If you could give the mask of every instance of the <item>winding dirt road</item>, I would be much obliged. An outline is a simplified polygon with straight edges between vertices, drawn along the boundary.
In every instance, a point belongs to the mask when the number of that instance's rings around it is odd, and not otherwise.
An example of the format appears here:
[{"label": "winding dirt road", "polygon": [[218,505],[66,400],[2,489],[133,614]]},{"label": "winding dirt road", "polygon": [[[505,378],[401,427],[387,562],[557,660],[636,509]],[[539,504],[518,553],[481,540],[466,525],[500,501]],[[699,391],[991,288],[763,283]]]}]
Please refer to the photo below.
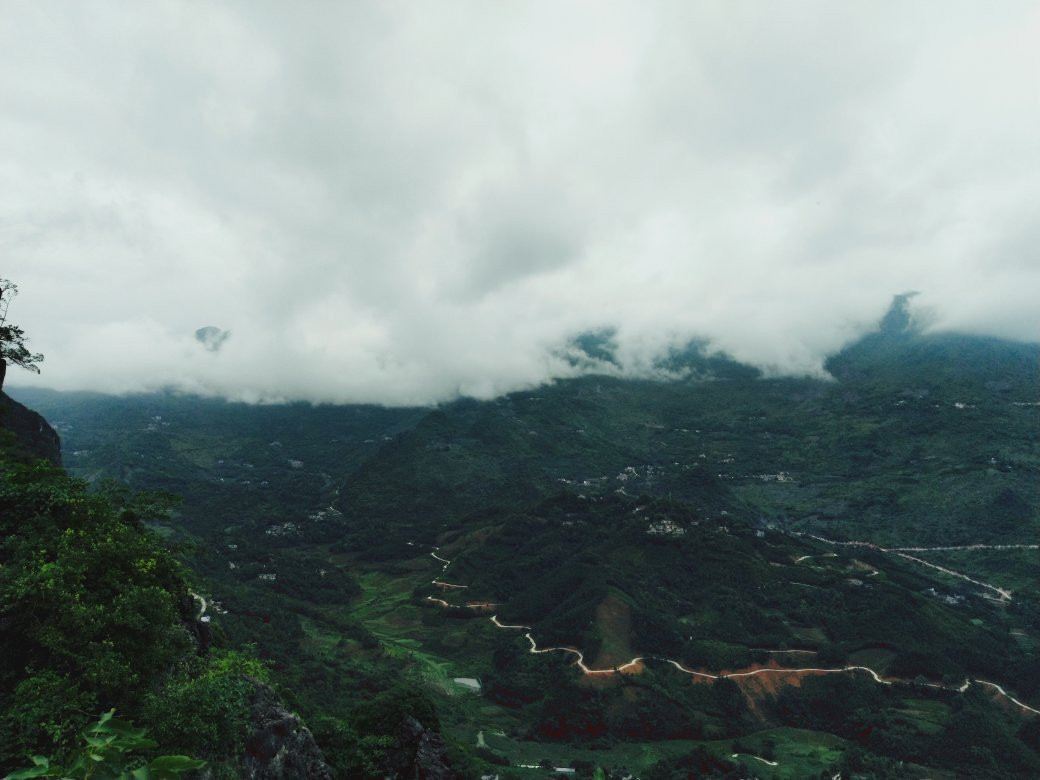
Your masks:
[{"label": "winding dirt road", "polygon": [[[865,672],[878,684],[890,685],[909,682],[900,678],[886,679],[869,667],[857,665],[832,668],[812,667],[790,668],[777,668],[767,667],[750,670],[715,674],[689,669],[676,660],[657,656],[638,656],[623,664],[612,668],[596,669],[588,667],[580,650],[570,647],[551,647],[539,648],[528,626],[502,624],[494,614],[490,619],[495,626],[502,629],[525,630],[524,635],[531,645],[529,653],[542,654],[554,652],[563,652],[576,656],[576,664],[585,675],[614,675],[635,667],[649,660],[664,662],[689,675],[709,679],[731,679],[771,674],[825,674]],[[958,687],[946,686],[935,683],[924,683],[927,687],[964,693],[972,684],[988,686],[994,689],[1001,695],[1028,713],[1040,716],[1040,711],[1018,700],[996,683],[979,679],[968,679]]]},{"label": "winding dirt road", "polygon": [[[452,589],[465,589],[469,586],[450,583],[442,581],[437,577],[430,582],[437,587]],[[442,574],[451,565],[451,561],[438,555],[436,549],[429,554],[436,560],[440,561],[444,564],[441,569]]]},{"label": "winding dirt road", "polygon": [[[498,629],[523,631],[530,645],[529,653],[544,654],[560,652],[572,655],[576,658],[576,665],[585,675],[594,676],[622,674],[627,670],[634,670],[647,661],[660,661],[671,665],[680,671],[693,677],[715,680],[726,678],[732,679],[772,674],[788,674],[803,675],[866,672],[877,684],[890,685],[909,682],[900,678],[885,679],[869,667],[858,665],[830,668],[811,667],[793,668],[776,668],[770,667],[716,674],[690,669],[673,659],[651,655],[635,657],[623,664],[606,669],[595,669],[587,666],[583,652],[573,647],[558,646],[539,648],[532,634],[530,626],[501,623],[496,613],[488,618]],[[973,683],[990,687],[1025,712],[1040,716],[1040,710],[1026,704],[1011,695],[1001,685],[981,679],[967,679],[959,686],[946,686],[936,683],[924,683],[927,687],[964,693]],[[821,541],[839,545],[866,546],[881,550],[871,543],[859,542],[834,542],[813,536]],[[441,599],[427,596],[427,600],[445,607],[467,606],[473,608],[477,605],[453,605]],[[443,562],[442,573],[450,566],[451,562],[431,552],[434,558]],[[479,602],[481,607],[498,606]],[[432,584],[446,584],[434,579]],[[792,652],[776,650],[767,652]]]},{"label": "winding dirt road", "polygon": [[[836,546],[859,547],[875,550],[883,553],[895,555],[973,584],[996,593],[999,601],[1008,602],[1012,601],[1012,591],[973,578],[960,572],[938,565],[909,554],[909,550],[915,552],[961,550],[981,550],[1040,549],[1040,545],[990,545],[978,544],[962,546],[934,547],[900,547],[886,548],[870,542],[860,541],[836,541],[812,534],[805,534],[810,538],[825,544]],[[796,563],[814,556],[801,556]]]},{"label": "winding dirt road", "polygon": [[734,753],[730,756],[733,758],[737,758],[742,755],[756,760],[766,764],[770,766],[779,766],[778,762],[765,759],[765,758],[751,754],[743,753]]}]

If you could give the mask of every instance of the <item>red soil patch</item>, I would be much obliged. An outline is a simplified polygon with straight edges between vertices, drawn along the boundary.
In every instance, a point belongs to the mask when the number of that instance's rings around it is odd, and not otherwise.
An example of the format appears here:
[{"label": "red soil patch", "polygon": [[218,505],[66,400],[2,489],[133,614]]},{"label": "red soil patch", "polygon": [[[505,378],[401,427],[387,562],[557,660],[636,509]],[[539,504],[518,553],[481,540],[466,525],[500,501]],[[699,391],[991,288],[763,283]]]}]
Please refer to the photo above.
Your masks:
[{"label": "red soil patch", "polygon": [[[615,686],[621,683],[621,675],[637,675],[642,673],[645,669],[644,663],[640,660],[633,664],[626,666],[621,670],[620,675],[616,673],[604,674],[584,674],[578,684],[592,688],[607,688]],[[596,669],[609,668],[593,664],[590,668]]]},{"label": "red soil patch", "polygon": [[[721,675],[740,674],[749,672],[753,672],[762,669],[780,669],[784,668],[774,658],[770,658],[766,663],[755,663],[749,666],[738,669],[725,669],[718,673]],[[742,678],[736,678],[735,681],[738,681]]]},{"label": "red soil patch", "polygon": [[[987,697],[1007,713],[1022,717],[1032,718],[1033,717],[1040,717],[1034,713],[1022,708],[1013,701],[1000,693],[995,687],[988,685],[975,683],[973,687],[981,688],[985,693]],[[1025,703],[1032,705],[1032,702]]]},{"label": "red soil patch", "polygon": [[800,687],[802,681],[806,676],[821,674],[821,672],[773,672],[745,677],[732,678],[750,700],[755,701],[768,696],[775,696],[785,687],[789,686]]},{"label": "red soil patch", "polygon": [[637,675],[645,671],[645,665],[642,658],[634,663],[626,666],[621,670],[621,673],[627,675]]},{"label": "red soil patch", "polygon": [[[775,696],[784,688],[789,686],[800,687],[804,678],[811,675],[819,675],[825,672],[809,671],[773,671],[748,676],[731,678],[737,685],[745,697],[751,712],[760,719],[767,717],[762,709],[761,704],[766,700]],[[782,669],[772,660],[768,665],[756,665],[744,671],[751,671],[757,668]]]},{"label": "red soil patch", "polygon": [[496,610],[498,605],[489,603],[466,603],[464,606],[476,612],[483,613],[490,613]]}]

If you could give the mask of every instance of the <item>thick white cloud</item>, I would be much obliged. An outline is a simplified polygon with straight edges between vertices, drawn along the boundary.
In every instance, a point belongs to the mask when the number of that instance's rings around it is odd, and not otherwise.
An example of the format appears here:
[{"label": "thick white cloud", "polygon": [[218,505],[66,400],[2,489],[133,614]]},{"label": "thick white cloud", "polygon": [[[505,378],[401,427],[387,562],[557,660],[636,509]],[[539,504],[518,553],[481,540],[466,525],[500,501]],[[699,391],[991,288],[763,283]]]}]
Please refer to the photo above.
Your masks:
[{"label": "thick white cloud", "polygon": [[[120,391],[170,385],[235,397],[414,403],[448,399],[460,393],[485,397],[573,373],[560,348],[579,332],[613,326],[625,365],[636,371],[667,346],[695,337],[773,371],[818,372],[823,356],[872,325],[895,293],[919,289],[936,325],[1033,340],[1040,331],[1040,261],[1034,205],[1040,201],[1040,54],[1040,12],[1033,3],[685,3],[452,3],[288,4],[254,3],[5,2],[0,37],[0,272],[23,289],[10,313],[47,357],[41,384]],[[216,353],[202,348],[193,333],[210,324],[233,334]]]}]

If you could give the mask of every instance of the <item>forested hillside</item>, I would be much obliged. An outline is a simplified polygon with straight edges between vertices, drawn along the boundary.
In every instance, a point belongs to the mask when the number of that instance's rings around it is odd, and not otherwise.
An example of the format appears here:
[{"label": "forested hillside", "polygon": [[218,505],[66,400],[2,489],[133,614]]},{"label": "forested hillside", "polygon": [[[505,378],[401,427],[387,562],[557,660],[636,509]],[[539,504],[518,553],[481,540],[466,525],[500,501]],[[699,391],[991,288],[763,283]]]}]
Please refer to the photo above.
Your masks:
[{"label": "forested hillside", "polygon": [[[204,578],[191,569],[192,549],[165,540],[162,532],[178,499],[169,493],[134,493],[115,480],[89,484],[34,456],[39,438],[30,422],[41,419],[17,404],[6,403],[0,423],[0,629],[0,772],[37,765],[17,776],[89,776],[136,768],[141,777],[170,777],[203,764],[206,777],[330,777],[330,767],[310,732],[284,704],[286,691],[274,691],[269,667],[247,641],[232,641],[212,617],[223,610],[200,592],[211,592]],[[337,735],[350,743],[331,770],[338,775],[373,776],[384,771],[409,770],[418,763],[452,777],[441,748],[416,758],[419,739],[435,739],[436,717],[421,692],[387,683],[368,705],[355,702]],[[48,428],[47,442],[57,442],[57,435]]]},{"label": "forested hillside", "polygon": [[30,755],[69,756],[80,744],[79,732],[109,708],[148,727],[161,740],[163,751],[201,755],[219,765],[235,766],[242,754],[247,733],[250,697],[267,673],[257,661],[228,649],[210,648],[211,636],[189,587],[190,574],[145,524],[167,514],[165,497],[133,494],[118,484],[108,483],[95,490],[51,464],[14,453],[19,444],[7,430],[0,430],[0,533],[3,540],[0,576],[3,669],[0,687],[0,766],[9,770],[27,762]]},{"label": "forested hillside", "polygon": [[[163,698],[206,677],[213,664],[258,663],[311,728],[334,776],[407,775],[419,764],[466,776],[532,777],[560,765],[584,775],[686,777],[693,773],[790,777],[1035,776],[1039,770],[1040,533],[1040,350],[1034,345],[916,331],[899,299],[877,330],[829,359],[830,378],[772,378],[694,345],[667,358],[656,377],[584,376],[485,402],[462,400],[433,409],[317,406],[250,406],[164,393],[121,398],[36,391],[19,393],[62,432],[68,468],[97,487],[111,477],[138,489],[168,489],[184,497],[170,512],[135,513],[142,538],[165,540],[181,563],[167,569],[168,624],[189,627],[195,600],[184,595],[187,576],[210,605],[212,647],[173,683],[125,696],[153,703],[138,715],[160,735],[205,757],[217,755],[147,713],[176,712]],[[588,338],[579,345],[610,367],[609,342]],[[117,517],[129,494],[106,487]]]}]

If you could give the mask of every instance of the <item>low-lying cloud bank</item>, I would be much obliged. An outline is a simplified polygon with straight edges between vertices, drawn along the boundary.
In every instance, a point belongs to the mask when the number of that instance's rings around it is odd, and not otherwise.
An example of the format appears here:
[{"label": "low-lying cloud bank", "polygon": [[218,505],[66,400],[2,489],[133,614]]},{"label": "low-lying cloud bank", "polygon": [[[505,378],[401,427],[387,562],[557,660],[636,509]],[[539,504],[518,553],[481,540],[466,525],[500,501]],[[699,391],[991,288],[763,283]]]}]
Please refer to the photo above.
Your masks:
[{"label": "low-lying cloud bank", "polygon": [[[249,3],[139,5],[113,2],[54,8],[15,3],[0,30],[0,221],[1,273],[22,287],[10,314],[47,358],[40,379],[9,373],[8,382],[119,392],[167,386],[237,398],[413,404],[469,395],[484,398],[576,373],[565,347],[578,334],[614,327],[623,371],[641,373],[670,348],[694,338],[773,373],[820,373],[824,357],[875,325],[895,292],[921,290],[914,304],[932,326],[1035,341],[1040,330],[1040,262],[1034,204],[1040,201],[1038,8],[1029,3],[947,6],[937,15],[932,4],[691,4],[687,3],[375,5],[305,9]],[[210,350],[194,334],[209,325],[232,334]]]}]

